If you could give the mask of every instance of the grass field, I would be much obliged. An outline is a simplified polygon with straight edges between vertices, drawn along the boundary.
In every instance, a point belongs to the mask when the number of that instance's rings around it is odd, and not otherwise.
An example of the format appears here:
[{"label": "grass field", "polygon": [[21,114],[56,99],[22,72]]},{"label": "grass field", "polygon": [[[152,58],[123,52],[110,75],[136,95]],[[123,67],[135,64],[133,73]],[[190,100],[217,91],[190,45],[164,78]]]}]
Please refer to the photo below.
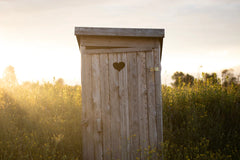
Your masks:
[{"label": "grass field", "polygon": [[[14,159],[23,160],[27,159],[46,160],[50,160],[81,159],[81,86],[70,86],[59,83],[52,84],[48,83],[41,84],[37,83],[26,83],[6,88],[3,85],[0,89],[0,160],[10,160]],[[194,85],[177,87],[162,86],[163,103],[164,137],[164,149],[163,151],[165,159],[180,160],[189,159],[210,160],[240,159],[240,86],[234,85],[223,87],[210,81],[200,82],[195,81]],[[149,150],[149,160],[153,154],[158,154]]]}]

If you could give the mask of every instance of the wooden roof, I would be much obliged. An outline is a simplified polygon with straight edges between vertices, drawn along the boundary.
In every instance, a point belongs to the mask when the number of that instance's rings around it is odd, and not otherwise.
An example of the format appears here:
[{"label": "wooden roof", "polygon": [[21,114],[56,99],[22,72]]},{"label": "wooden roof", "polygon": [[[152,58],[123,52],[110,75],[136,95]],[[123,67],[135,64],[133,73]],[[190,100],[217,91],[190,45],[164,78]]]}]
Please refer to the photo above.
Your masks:
[{"label": "wooden roof", "polygon": [[91,27],[75,27],[75,35],[78,36],[111,36],[130,37],[149,37],[164,38],[164,29],[153,29],[135,28],[109,28]]}]

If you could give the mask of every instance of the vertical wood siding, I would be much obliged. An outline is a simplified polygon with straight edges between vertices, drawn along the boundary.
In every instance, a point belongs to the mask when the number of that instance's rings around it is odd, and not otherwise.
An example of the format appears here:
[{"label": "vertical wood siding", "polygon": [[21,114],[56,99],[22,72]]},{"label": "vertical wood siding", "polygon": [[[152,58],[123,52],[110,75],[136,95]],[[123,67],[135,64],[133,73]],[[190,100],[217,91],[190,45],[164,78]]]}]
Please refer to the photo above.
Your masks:
[{"label": "vertical wood siding", "polygon": [[[83,122],[87,119],[88,123],[83,123],[83,160],[109,160],[113,159],[128,160],[135,160],[137,157],[143,160],[148,158],[145,149],[151,146],[151,149],[161,149],[160,145],[163,139],[159,132],[162,132],[161,124],[162,126],[161,90],[160,71],[152,71],[151,68],[158,67],[160,68],[160,60],[159,49],[151,51],[144,52],[93,54],[94,55],[82,54],[82,80]],[[119,71],[113,67],[113,62],[125,62],[125,67]],[[156,159],[158,157],[152,157]]]},{"label": "vertical wood siding", "polygon": [[137,56],[137,70],[138,76],[137,74],[138,88],[138,107],[139,113],[138,111],[139,122],[138,120],[139,126],[139,132],[141,159],[143,160],[147,159],[147,155],[145,153],[144,155],[144,150],[148,148],[149,143],[148,132],[148,119],[147,100],[147,86],[146,82],[147,78],[146,75],[147,71],[146,66],[146,54],[143,52],[139,52]]},{"label": "vertical wood siding", "polygon": [[120,107],[121,131],[121,151],[122,159],[127,160],[131,159],[130,158],[130,141],[129,136],[130,138],[129,127],[129,113],[128,94],[128,76],[127,72],[128,64],[126,63],[127,61],[127,54],[125,53],[121,54],[118,54],[118,62],[125,62],[125,68],[120,71],[119,74],[119,99]]},{"label": "vertical wood siding", "polygon": [[83,118],[82,130],[83,136],[83,155],[84,159],[89,160],[93,160],[95,159],[94,148],[95,141],[94,138],[94,131],[93,127],[94,127],[93,115],[94,111],[92,103],[92,73],[91,75],[92,67],[91,69],[92,60],[90,55],[82,55],[82,80],[82,98]]},{"label": "vertical wood siding", "polygon": [[[156,114],[157,132],[157,149],[160,150],[161,150],[161,144],[163,141],[163,127],[162,116],[162,102],[161,85],[161,71],[160,56],[159,51],[160,50],[156,49],[154,51],[154,66],[159,68],[159,71],[155,72],[155,86],[156,104]],[[161,46],[158,47],[161,48]],[[159,44],[161,44],[160,42]]]},{"label": "vertical wood siding", "polygon": [[100,160],[102,160],[102,129],[101,124],[102,119],[101,114],[102,108],[101,110],[100,84],[100,62],[99,55],[93,55],[92,58],[92,99],[93,115],[93,120],[94,136],[95,144],[94,142],[95,148],[95,159]]},{"label": "vertical wood siding", "polygon": [[128,69],[127,67],[128,73],[128,94],[129,110],[130,136],[130,147],[131,159],[133,159],[140,156],[139,152],[136,150],[138,150],[140,146],[139,139],[139,128],[138,105],[138,92],[137,67],[137,54],[135,53],[130,53],[132,54],[127,54],[127,60]]},{"label": "vertical wood siding", "polygon": [[111,117],[111,143],[112,143],[111,147],[112,155],[112,159],[121,159],[120,148],[121,143],[120,142],[120,135],[121,137],[120,130],[120,116],[119,97],[119,78],[118,71],[113,68],[113,63],[118,61],[118,57],[117,54],[109,54],[109,79],[110,89],[110,93],[109,98],[110,96]]},{"label": "vertical wood siding", "polygon": [[102,130],[103,138],[103,156],[104,160],[111,160],[111,110],[109,102],[110,93],[109,88],[109,69],[108,71],[109,65],[108,55],[106,54],[101,54],[100,57],[100,82],[101,98],[102,116],[102,120],[103,132]]},{"label": "vertical wood siding", "polygon": [[[150,69],[154,67],[154,57],[153,52],[150,52],[146,53],[147,73],[147,86],[148,94],[147,92],[148,102],[148,120],[149,138],[149,144],[151,148],[151,149],[155,149],[157,146],[157,140],[156,117],[156,113],[155,96],[155,76],[154,72],[150,71],[152,70]],[[156,157],[153,157],[153,159],[156,159]]]}]

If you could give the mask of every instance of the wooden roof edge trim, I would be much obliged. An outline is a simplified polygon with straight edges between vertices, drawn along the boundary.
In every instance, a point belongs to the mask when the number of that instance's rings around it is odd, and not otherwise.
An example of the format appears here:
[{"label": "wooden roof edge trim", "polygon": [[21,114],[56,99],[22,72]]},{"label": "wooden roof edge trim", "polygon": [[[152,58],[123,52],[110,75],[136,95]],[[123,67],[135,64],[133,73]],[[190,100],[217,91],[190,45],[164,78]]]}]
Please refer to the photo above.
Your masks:
[{"label": "wooden roof edge trim", "polygon": [[165,30],[164,29],[148,28],[149,29],[143,28],[110,28],[92,27],[75,27],[75,35],[78,36],[84,35],[85,36],[111,36],[130,37],[149,37],[164,38],[165,32]]}]

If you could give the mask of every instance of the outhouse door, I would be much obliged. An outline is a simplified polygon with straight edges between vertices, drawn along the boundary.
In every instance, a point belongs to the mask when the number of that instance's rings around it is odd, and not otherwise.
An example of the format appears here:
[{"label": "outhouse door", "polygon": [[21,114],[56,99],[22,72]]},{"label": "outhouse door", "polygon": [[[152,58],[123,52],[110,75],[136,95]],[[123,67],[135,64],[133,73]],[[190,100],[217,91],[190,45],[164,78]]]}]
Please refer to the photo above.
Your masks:
[{"label": "outhouse door", "polygon": [[[160,71],[161,71],[160,61],[162,37],[116,36],[108,35],[107,29],[103,29],[105,35],[85,35],[86,31],[78,33],[76,28],[76,33],[81,52],[82,78],[82,122],[83,160],[109,160],[116,159],[125,160],[146,159],[150,153],[161,149],[162,135],[162,112]],[[155,158],[160,157],[156,153]]]}]

